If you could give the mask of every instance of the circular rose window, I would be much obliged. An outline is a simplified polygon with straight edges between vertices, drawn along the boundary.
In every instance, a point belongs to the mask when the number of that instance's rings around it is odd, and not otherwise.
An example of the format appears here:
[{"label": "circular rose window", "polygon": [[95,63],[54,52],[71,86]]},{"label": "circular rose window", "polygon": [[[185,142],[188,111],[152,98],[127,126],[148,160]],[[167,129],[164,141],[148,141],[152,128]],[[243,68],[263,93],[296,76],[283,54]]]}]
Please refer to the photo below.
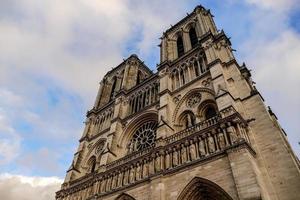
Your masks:
[{"label": "circular rose window", "polygon": [[129,151],[129,153],[135,151],[139,151],[149,147],[154,146],[156,137],[157,122],[155,121],[150,121],[152,122],[147,122],[145,123],[136,130],[133,136],[128,145]]}]

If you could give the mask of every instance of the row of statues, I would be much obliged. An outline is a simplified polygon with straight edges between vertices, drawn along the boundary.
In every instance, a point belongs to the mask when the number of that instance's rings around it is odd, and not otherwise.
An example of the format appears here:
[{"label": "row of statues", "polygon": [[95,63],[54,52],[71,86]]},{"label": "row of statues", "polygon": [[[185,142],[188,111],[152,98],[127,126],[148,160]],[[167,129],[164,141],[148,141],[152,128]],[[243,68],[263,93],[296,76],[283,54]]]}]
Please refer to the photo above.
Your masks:
[{"label": "row of statues", "polygon": [[129,185],[138,182],[151,176],[183,165],[189,163],[202,159],[209,155],[219,152],[240,141],[243,137],[247,142],[249,138],[245,138],[246,130],[237,126],[239,125],[234,126],[229,122],[226,127],[213,129],[212,131],[206,133],[202,133],[186,139],[180,143],[165,147],[161,150],[141,157],[137,162],[120,167],[116,170],[111,172],[106,172],[104,176],[98,177],[94,185],[93,193],[98,194],[105,193],[121,187]]}]

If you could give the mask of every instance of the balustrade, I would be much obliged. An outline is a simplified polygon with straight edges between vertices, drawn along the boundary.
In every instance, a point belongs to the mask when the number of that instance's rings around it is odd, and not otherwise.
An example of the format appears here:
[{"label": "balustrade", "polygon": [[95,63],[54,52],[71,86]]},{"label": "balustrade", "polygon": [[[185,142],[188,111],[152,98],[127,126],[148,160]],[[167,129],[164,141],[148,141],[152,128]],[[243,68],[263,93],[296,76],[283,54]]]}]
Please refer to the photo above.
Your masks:
[{"label": "balustrade", "polygon": [[[93,177],[81,182],[80,184],[90,183],[90,185],[87,184],[86,187],[90,187],[94,189],[83,191],[90,196],[97,194],[101,195],[138,183],[158,174],[167,172],[173,169],[182,167],[187,164],[198,162],[214,155],[218,155],[228,149],[240,144],[245,144],[245,142],[250,142],[246,128],[243,122],[243,120],[227,118],[222,118],[219,116],[215,117],[197,124],[195,126],[179,132],[171,136],[164,139],[164,145],[159,147],[150,148],[140,152],[130,154],[108,165],[106,172],[93,175]],[[71,189],[68,189],[68,192],[61,191],[56,195],[61,196],[72,194],[74,195],[82,190],[82,187],[78,187],[79,183],[73,186],[71,185]]]}]

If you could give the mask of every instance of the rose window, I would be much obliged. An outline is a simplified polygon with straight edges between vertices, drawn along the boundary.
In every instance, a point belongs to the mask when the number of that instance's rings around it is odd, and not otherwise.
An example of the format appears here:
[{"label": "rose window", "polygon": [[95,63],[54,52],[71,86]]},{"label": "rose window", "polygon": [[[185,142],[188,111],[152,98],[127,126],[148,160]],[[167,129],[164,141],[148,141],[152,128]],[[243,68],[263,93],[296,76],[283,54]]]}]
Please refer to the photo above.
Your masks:
[{"label": "rose window", "polygon": [[129,143],[128,147],[129,149],[129,153],[135,151],[139,151],[144,149],[150,147],[154,146],[156,137],[157,122],[153,121],[145,123],[140,127],[136,130],[132,138]]}]

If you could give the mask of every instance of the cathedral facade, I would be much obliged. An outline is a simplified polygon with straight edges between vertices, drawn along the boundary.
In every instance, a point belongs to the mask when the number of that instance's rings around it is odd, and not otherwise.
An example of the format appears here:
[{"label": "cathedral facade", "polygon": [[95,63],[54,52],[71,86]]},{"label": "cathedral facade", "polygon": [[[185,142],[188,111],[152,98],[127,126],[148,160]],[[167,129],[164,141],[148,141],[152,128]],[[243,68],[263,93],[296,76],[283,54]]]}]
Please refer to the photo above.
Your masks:
[{"label": "cathedral facade", "polygon": [[101,82],[93,108],[87,112],[86,124],[71,166],[68,170],[60,191],[56,193],[56,200],[94,200],[98,199],[111,200],[300,200],[300,174],[299,161],[290,147],[285,133],[278,123],[275,114],[265,106],[263,98],[254,86],[250,72],[245,64],[239,66],[232,52],[230,40],[223,31],[218,31],[210,11],[198,5],[195,10],[162,34],[160,48],[160,62],[155,73],[150,70],[136,55],[132,55],[106,74]]}]

